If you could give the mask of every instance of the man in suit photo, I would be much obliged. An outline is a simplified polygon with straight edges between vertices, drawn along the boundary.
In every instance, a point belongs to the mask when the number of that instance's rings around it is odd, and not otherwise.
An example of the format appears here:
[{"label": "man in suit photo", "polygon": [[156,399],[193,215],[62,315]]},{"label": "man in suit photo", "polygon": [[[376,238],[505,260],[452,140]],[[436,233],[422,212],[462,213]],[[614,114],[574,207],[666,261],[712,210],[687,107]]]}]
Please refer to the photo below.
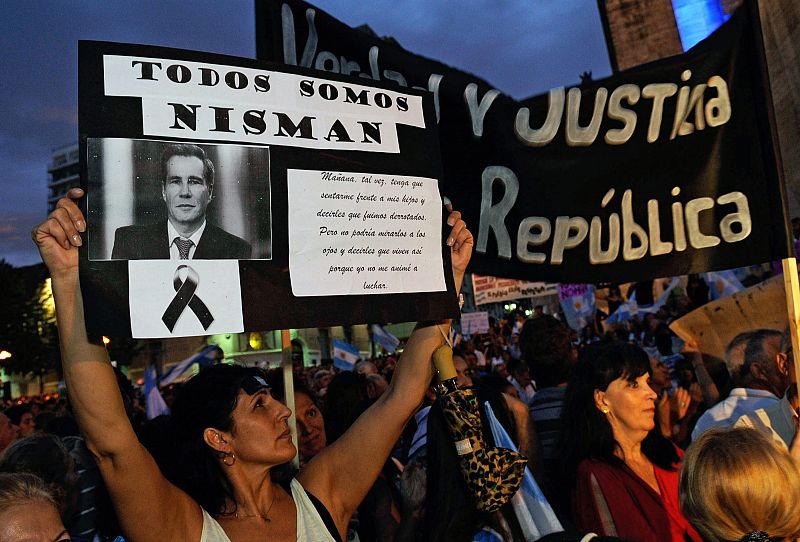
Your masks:
[{"label": "man in suit photo", "polygon": [[146,259],[250,259],[252,251],[251,245],[242,239],[208,223],[206,219],[206,210],[213,197],[215,167],[201,147],[191,144],[171,144],[166,147],[162,156],[162,197],[166,207],[168,220],[164,223],[124,226],[116,230],[111,259],[133,260]]}]

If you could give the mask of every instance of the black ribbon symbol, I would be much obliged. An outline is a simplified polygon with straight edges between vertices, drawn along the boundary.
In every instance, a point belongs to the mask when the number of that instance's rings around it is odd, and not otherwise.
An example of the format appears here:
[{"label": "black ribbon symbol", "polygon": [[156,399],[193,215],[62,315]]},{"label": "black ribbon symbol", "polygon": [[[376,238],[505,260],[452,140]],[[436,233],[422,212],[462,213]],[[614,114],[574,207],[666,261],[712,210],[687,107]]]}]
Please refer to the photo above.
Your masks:
[{"label": "black ribbon symbol", "polygon": [[[170,303],[163,315],[162,320],[171,333],[172,332],[178,319],[188,306],[197,317],[204,329],[206,331],[214,320],[214,318],[205,304],[195,293],[199,283],[199,276],[197,272],[187,265],[181,265],[176,268],[173,280],[173,284],[176,294]],[[180,277],[180,272],[183,268],[187,270],[187,276],[184,282]]]}]

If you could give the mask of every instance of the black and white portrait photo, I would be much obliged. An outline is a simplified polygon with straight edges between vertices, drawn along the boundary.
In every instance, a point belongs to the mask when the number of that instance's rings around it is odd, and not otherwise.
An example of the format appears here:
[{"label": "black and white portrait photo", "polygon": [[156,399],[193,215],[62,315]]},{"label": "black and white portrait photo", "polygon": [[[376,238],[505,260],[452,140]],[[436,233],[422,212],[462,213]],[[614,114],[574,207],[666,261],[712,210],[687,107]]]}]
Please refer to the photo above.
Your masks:
[{"label": "black and white portrait photo", "polygon": [[89,138],[87,142],[89,198],[87,202],[90,224],[97,224],[89,233],[89,256],[91,260],[225,260],[271,259],[271,198],[268,147],[221,145],[111,138]]}]

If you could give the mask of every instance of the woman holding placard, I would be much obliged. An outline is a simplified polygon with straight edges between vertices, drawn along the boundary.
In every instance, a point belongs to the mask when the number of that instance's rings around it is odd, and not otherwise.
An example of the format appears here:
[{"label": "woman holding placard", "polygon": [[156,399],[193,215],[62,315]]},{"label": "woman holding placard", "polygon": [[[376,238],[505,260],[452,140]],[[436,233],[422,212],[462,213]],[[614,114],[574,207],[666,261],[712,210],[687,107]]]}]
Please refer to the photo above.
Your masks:
[{"label": "woman holding placard", "polygon": [[[179,449],[176,472],[167,471],[164,477],[149,452],[139,443],[126,416],[104,345],[91,343],[86,335],[78,272],[78,249],[87,223],[74,201],[84,194],[80,189],[72,189],[46,221],[34,228],[33,237],[51,274],[66,383],[75,415],[89,448],[97,460],[128,541],[187,541],[216,542],[254,540],[287,540],[324,541],[341,539],[351,516],[375,480],[405,424],[421,402],[432,375],[430,359],[434,350],[444,343],[449,322],[418,327],[410,337],[389,389],[342,437],[319,453],[286,488],[272,482],[270,470],[295,456],[287,423],[291,411],[274,398],[257,370],[220,364],[202,372],[188,383],[174,404],[172,426]],[[447,223],[452,227],[449,237],[456,290],[460,287],[474,241],[459,212],[451,212]]]}]

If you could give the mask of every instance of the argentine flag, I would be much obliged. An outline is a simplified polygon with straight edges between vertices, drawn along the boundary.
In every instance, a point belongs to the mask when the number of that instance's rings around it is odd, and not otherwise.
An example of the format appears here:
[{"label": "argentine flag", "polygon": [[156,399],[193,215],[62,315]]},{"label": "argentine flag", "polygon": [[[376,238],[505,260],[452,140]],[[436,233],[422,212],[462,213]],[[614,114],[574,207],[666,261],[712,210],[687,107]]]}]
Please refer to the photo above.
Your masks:
[{"label": "argentine flag", "polygon": [[[526,542],[536,540],[551,533],[560,532],[564,530],[550,505],[527,466],[526,466],[521,487],[511,500],[512,507],[525,537]],[[490,404],[487,400],[484,404],[485,410],[496,446],[517,451],[517,448],[513,441],[494,414]]]},{"label": "argentine flag", "polygon": [[371,327],[373,341],[378,344],[388,352],[391,353],[395,352],[400,341],[397,337],[390,333],[382,326],[374,324]]},{"label": "argentine flag", "polygon": [[161,387],[167,386],[179,378],[185,372],[190,368],[192,364],[197,363],[204,367],[212,365],[214,361],[212,355],[218,346],[214,345],[209,345],[199,352],[177,363],[166,372],[158,382]]},{"label": "argentine flag", "polygon": [[144,377],[144,393],[146,401],[146,415],[148,420],[152,419],[160,415],[170,414],[170,410],[160,393],[159,389],[156,383],[157,379],[156,369],[154,365],[148,365],[145,370]]},{"label": "argentine flag", "polygon": [[346,342],[334,338],[333,343],[334,366],[342,370],[351,371],[355,368],[353,367],[360,357],[360,353],[358,348]]}]

